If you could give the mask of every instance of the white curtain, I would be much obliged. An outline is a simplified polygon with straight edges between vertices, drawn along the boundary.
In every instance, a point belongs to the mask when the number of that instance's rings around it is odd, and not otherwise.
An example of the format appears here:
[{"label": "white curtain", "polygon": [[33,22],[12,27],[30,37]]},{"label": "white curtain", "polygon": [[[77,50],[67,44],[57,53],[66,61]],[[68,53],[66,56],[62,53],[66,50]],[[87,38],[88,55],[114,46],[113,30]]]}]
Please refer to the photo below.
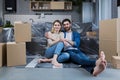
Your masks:
[{"label": "white curtain", "polygon": [[99,0],[99,20],[104,20],[113,18],[112,17],[111,11],[112,7],[112,2],[111,4],[112,0]]},{"label": "white curtain", "polygon": [[82,11],[82,21],[83,23],[92,22],[93,20],[93,13],[94,15],[93,10],[93,3],[89,2],[83,2]]}]

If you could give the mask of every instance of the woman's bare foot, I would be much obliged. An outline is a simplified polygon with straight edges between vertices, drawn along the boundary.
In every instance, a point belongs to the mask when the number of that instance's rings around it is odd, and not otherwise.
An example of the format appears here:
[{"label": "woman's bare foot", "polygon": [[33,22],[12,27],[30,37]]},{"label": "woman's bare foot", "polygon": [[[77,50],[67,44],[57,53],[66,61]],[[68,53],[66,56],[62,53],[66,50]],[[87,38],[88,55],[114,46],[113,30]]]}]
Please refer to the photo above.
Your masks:
[{"label": "woman's bare foot", "polygon": [[53,60],[51,59],[43,58],[45,59],[40,59],[39,58],[38,63],[50,62]]},{"label": "woman's bare foot", "polygon": [[102,62],[98,65],[95,66],[97,67],[95,67],[93,72],[93,76],[96,76],[105,70],[106,66],[105,63],[101,61]]},{"label": "woman's bare foot", "polygon": [[62,67],[62,64],[57,62],[56,60],[52,60],[52,64],[56,67]]}]

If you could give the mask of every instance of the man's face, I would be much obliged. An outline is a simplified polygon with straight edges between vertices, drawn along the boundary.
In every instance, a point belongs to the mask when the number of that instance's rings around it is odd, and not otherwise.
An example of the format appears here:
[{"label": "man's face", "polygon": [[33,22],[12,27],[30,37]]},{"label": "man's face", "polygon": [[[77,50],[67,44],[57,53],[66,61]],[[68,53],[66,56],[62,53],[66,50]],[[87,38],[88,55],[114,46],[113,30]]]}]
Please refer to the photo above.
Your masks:
[{"label": "man's face", "polygon": [[71,24],[67,21],[66,20],[63,24],[64,30],[67,31],[71,30]]}]

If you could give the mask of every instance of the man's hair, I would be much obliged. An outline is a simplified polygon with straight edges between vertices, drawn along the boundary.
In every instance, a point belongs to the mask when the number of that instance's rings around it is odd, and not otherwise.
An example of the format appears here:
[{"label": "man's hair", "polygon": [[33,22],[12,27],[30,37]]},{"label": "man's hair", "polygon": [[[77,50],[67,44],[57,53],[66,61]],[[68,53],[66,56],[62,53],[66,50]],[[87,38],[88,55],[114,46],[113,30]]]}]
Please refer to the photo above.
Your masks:
[{"label": "man's hair", "polygon": [[70,19],[64,19],[62,22],[62,24],[67,21],[70,23],[71,23]]}]

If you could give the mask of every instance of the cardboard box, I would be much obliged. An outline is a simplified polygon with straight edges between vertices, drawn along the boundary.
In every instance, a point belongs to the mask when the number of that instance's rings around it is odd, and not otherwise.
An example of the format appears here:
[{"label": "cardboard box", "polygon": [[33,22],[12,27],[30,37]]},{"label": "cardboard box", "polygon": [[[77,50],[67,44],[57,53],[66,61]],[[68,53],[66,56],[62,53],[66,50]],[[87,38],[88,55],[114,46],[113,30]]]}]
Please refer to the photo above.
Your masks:
[{"label": "cardboard box", "polygon": [[8,42],[7,45],[7,66],[11,66],[24,65],[26,64],[26,46],[24,42],[18,43],[12,42]]},{"label": "cardboard box", "polygon": [[120,41],[120,18],[116,19],[104,20],[100,21],[99,28],[99,39],[102,40],[107,40],[116,41]]},{"label": "cardboard box", "polygon": [[2,31],[2,27],[0,27],[0,34]]},{"label": "cardboard box", "polygon": [[3,28],[1,26],[0,29],[0,42],[3,42],[3,36],[2,32]]},{"label": "cardboard box", "polygon": [[110,62],[111,62],[112,58],[112,56],[120,55],[120,18],[116,19],[113,19],[100,21],[99,26],[99,48],[100,52],[101,50],[105,52],[107,61]]},{"label": "cardboard box", "polygon": [[2,45],[0,43],[0,68],[2,65]]},{"label": "cardboard box", "polygon": [[92,32],[86,32],[86,36],[92,38],[96,37],[96,34],[98,34],[94,31],[90,31]]},{"label": "cardboard box", "polygon": [[31,42],[31,24],[29,23],[23,23],[17,22],[19,23],[15,22],[14,26],[14,30],[15,42]]},{"label": "cardboard box", "polygon": [[117,43],[120,43],[120,42],[116,41],[106,40],[100,40],[99,43],[99,49],[100,51],[104,51],[106,56],[106,60],[109,62],[113,61],[112,60],[112,56],[117,56],[120,51],[120,46],[119,47],[117,46],[118,44],[119,46],[120,44]]},{"label": "cardboard box", "polygon": [[51,4],[50,8],[53,9],[64,9],[64,2],[56,2],[58,1],[54,2],[56,1],[51,1],[50,6]]},{"label": "cardboard box", "polygon": [[112,56],[112,65],[115,69],[116,68],[120,69],[120,56]]},{"label": "cardboard box", "polygon": [[5,64],[6,66],[6,44],[4,43],[0,43],[0,67],[4,66]]}]

